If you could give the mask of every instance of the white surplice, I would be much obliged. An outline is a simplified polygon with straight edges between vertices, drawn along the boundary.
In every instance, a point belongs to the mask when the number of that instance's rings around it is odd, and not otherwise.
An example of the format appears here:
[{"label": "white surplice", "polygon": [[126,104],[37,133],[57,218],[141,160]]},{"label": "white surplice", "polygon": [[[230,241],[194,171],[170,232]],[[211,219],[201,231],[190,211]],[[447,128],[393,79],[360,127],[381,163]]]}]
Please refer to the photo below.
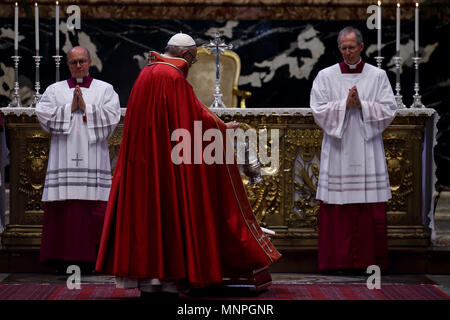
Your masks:
[{"label": "white surplice", "polygon": [[[321,70],[314,81],[311,93],[310,103],[315,122],[323,129],[324,133],[321,152],[319,181],[316,198],[330,204],[365,203],[385,202],[391,198],[391,194],[382,136],[383,130],[393,121],[397,109],[397,105],[387,76],[385,71],[366,63],[361,73],[342,73],[339,64]],[[346,102],[349,91],[353,86],[357,87],[362,109],[346,109]]]},{"label": "white surplice", "polygon": [[80,87],[86,105],[85,120],[82,111],[71,112],[74,88],[70,88],[67,81],[61,81],[53,84],[47,88],[36,108],[36,113],[43,129],[51,134],[51,144],[42,202],[72,199],[89,200],[98,200],[107,201],[111,184],[111,171],[108,144],[108,138],[113,132],[120,119],[121,114],[119,98],[111,85],[99,80],[93,79],[89,88]]}]

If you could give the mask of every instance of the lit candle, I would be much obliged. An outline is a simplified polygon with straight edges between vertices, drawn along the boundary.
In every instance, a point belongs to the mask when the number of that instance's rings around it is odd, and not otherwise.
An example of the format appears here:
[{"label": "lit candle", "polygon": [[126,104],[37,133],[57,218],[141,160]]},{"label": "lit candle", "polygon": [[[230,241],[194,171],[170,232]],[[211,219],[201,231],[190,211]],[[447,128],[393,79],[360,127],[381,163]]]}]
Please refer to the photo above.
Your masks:
[{"label": "lit candle", "polygon": [[396,20],[396,55],[399,56],[400,48],[400,3],[397,3]]},{"label": "lit candle", "polygon": [[59,47],[59,3],[60,2],[56,1],[55,22],[55,27],[56,45],[56,49],[58,55]]},{"label": "lit candle", "polygon": [[14,29],[14,48],[16,52],[15,54],[17,55],[18,47],[18,4],[16,1],[15,5],[14,14],[15,12]]},{"label": "lit candle", "polygon": [[417,57],[419,53],[419,7],[418,9],[419,5],[420,4],[416,3],[415,14],[415,53]]},{"label": "lit candle", "polygon": [[378,56],[381,56],[381,1],[378,1],[378,6],[377,19],[378,23],[377,28],[378,33],[377,34],[377,42]]},{"label": "lit candle", "polygon": [[38,55],[39,47],[39,12],[38,5],[39,4],[35,3],[35,39],[36,55]]}]

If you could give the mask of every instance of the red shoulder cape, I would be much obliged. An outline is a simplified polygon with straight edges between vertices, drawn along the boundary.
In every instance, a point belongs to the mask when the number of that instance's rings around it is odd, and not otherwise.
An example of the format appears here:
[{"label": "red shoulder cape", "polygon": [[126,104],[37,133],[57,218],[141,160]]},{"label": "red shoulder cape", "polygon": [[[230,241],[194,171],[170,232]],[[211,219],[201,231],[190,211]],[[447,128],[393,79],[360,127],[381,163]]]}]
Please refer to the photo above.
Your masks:
[{"label": "red shoulder cape", "polygon": [[179,69],[165,63],[149,65],[142,70],[133,87],[127,108],[120,151],[114,173],[97,262],[96,270],[122,277],[141,278],[156,278],[164,280],[186,280],[192,286],[205,286],[222,281],[223,276],[236,275],[249,272],[269,265],[281,256],[260,229],[251,208],[236,164],[173,164],[171,157],[172,148],[178,141],[171,142],[171,134],[176,129],[184,128],[194,136],[194,121],[202,121],[203,132],[210,128],[219,128],[225,137],[225,124],[197,99],[191,87]]}]

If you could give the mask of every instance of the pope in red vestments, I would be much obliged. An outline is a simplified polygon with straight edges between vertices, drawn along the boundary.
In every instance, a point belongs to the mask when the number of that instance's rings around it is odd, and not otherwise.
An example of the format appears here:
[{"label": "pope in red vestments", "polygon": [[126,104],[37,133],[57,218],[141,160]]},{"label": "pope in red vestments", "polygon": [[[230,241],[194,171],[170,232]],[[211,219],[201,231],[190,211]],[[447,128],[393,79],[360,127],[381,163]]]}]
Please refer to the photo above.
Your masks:
[{"label": "pope in red vestments", "polygon": [[194,61],[197,47],[193,46],[188,50],[182,50],[182,58],[151,53],[150,62],[140,73],[133,87],[127,107],[121,145],[108,202],[96,270],[120,277],[135,279],[156,279],[186,284],[192,289],[222,282],[222,277],[241,274],[267,267],[281,256],[260,228],[251,208],[236,164],[222,164],[188,163],[174,164],[171,156],[173,147],[178,143],[171,138],[175,129],[185,129],[194,137],[194,121],[201,121],[203,131],[212,128],[220,130],[224,136],[228,126],[198,100],[186,78],[189,67]]}]

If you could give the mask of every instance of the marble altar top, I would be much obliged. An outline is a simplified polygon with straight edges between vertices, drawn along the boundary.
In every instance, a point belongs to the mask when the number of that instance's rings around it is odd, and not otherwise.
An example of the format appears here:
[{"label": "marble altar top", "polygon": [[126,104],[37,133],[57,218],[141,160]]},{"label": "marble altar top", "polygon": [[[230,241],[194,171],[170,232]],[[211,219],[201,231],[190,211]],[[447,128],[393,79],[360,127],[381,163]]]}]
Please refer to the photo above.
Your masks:
[{"label": "marble altar top", "polygon": [[[246,109],[238,108],[211,108],[212,111],[219,116],[228,115],[232,116],[237,115],[243,116],[250,115],[281,116],[312,116],[311,108],[244,108]],[[6,107],[4,108],[0,108],[0,112],[4,115],[17,115],[15,116],[25,115],[30,117],[35,115],[35,109],[30,107]],[[420,116],[424,115],[430,117],[437,112],[433,109],[426,108],[420,109],[405,108],[397,111],[397,116]],[[126,108],[122,108],[121,111],[122,116],[125,116]]]}]

